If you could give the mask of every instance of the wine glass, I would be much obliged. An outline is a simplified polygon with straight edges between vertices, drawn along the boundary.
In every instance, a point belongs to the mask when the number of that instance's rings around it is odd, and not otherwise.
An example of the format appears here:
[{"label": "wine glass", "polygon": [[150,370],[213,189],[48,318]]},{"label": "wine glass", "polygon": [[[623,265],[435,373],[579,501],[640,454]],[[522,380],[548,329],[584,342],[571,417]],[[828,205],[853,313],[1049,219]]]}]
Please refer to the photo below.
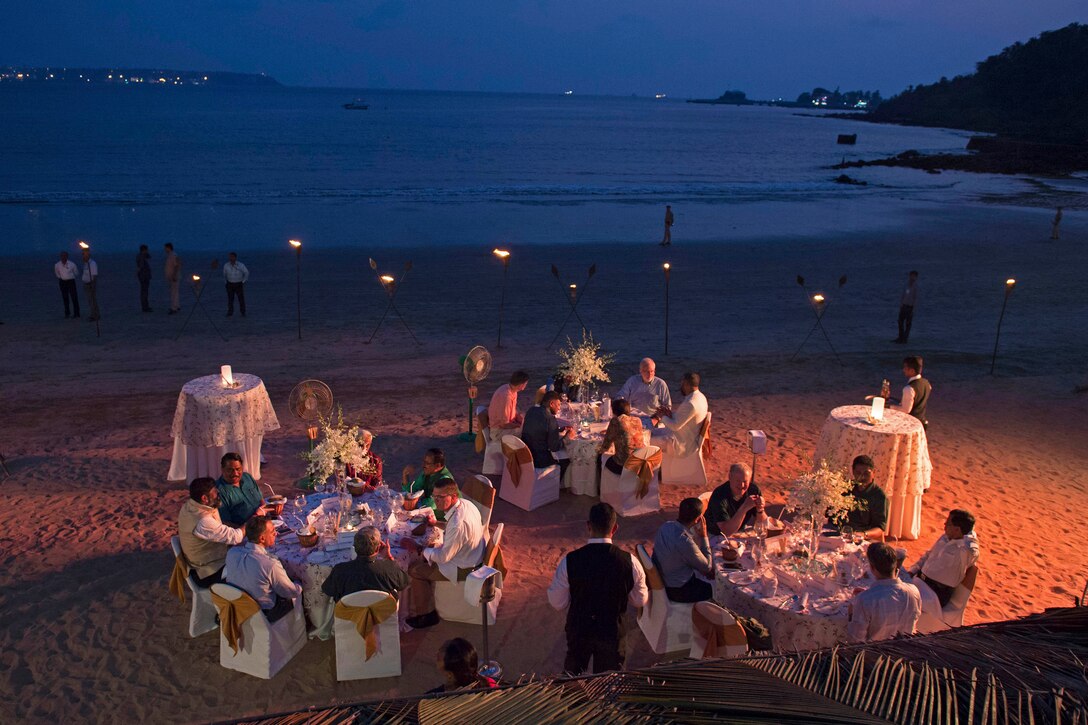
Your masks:
[{"label": "wine glass", "polygon": [[324,479],[319,479],[315,484],[315,491],[319,493],[324,493],[327,487]]},{"label": "wine glass", "polygon": [[301,514],[305,507],[306,503],[306,498],[304,493],[298,493],[294,499],[293,504],[296,514]]},{"label": "wine glass", "polygon": [[842,539],[844,543],[848,544],[852,542],[854,537],[854,531],[852,527],[848,525],[843,525],[840,530],[840,534]]},{"label": "wine glass", "polygon": [[853,542],[855,545],[860,547],[864,542],[865,539],[864,532],[858,531],[853,531]]}]

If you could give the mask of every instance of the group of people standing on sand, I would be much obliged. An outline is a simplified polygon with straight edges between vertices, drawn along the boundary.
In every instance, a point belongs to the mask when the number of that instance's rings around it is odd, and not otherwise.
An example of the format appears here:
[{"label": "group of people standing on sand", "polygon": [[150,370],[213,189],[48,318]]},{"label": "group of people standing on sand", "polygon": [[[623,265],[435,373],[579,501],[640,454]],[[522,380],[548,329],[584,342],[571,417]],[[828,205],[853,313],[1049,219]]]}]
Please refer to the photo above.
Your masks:
[{"label": "group of people standing on sand", "polygon": [[[85,301],[90,310],[89,321],[96,321],[101,318],[97,299],[98,265],[89,248],[82,245],[82,269],[69,259],[68,251],[60,251],[59,260],[54,266],[54,273],[58,282],[64,308],[64,318],[81,319],[81,311],[76,279],[82,281]],[[246,316],[245,287],[249,274],[247,267],[239,261],[236,252],[230,252],[223,270],[228,305],[226,316],[232,317],[236,298],[242,318]],[[181,312],[180,299],[180,289],[182,261],[175,251],[172,243],[165,243],[163,275],[169,290],[169,316]],[[148,245],[141,244],[136,257],[136,275],[140,288],[140,303],[142,312],[153,312],[149,298],[152,275],[151,258]]]}]

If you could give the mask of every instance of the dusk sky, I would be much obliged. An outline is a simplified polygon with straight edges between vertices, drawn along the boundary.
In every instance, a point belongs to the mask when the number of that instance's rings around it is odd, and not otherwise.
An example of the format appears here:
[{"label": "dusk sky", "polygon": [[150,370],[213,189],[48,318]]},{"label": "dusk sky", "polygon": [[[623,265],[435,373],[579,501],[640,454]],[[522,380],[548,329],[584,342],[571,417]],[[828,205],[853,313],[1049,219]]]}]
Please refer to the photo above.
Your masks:
[{"label": "dusk sky", "polygon": [[165,3],[152,0],[98,0],[91,2],[7,2],[0,27],[0,64],[151,67],[267,73],[288,85],[551,93],[567,89],[586,94],[668,94],[675,97],[714,96],[727,89],[740,89],[753,98],[792,97],[817,85],[881,91],[887,97],[908,86],[972,71],[975,63],[1010,44],[1088,18],[1083,0],[778,0],[767,2],[708,0],[666,3],[643,0],[493,0],[469,2],[450,0],[198,0]]}]

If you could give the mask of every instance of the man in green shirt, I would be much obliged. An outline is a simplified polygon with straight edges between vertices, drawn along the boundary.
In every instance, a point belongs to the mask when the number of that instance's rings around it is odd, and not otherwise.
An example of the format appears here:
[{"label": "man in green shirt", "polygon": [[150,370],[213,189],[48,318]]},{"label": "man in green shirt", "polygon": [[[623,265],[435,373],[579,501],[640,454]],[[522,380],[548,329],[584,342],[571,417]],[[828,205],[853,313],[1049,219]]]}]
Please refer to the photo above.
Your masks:
[{"label": "man in green shirt", "polygon": [[852,493],[853,497],[860,502],[861,507],[848,512],[848,523],[857,532],[862,532],[869,541],[883,541],[888,515],[888,502],[885,492],[874,483],[874,461],[868,455],[859,455],[854,460],[852,466],[853,480],[855,484]]},{"label": "man in green shirt", "polygon": [[454,481],[454,477],[445,464],[445,456],[443,450],[436,448],[432,448],[427,450],[423,457],[422,472],[415,476],[415,467],[410,465],[404,468],[402,474],[402,492],[406,494],[422,491],[422,496],[416,508],[430,507],[434,510],[433,490],[439,482],[445,480]]},{"label": "man in green shirt", "polygon": [[227,452],[221,459],[221,476],[216,482],[220,500],[219,511],[221,520],[227,525],[238,527],[244,525],[247,520],[254,515],[265,515],[265,508],[262,504],[263,497],[251,475],[243,471],[243,459],[237,452]]}]

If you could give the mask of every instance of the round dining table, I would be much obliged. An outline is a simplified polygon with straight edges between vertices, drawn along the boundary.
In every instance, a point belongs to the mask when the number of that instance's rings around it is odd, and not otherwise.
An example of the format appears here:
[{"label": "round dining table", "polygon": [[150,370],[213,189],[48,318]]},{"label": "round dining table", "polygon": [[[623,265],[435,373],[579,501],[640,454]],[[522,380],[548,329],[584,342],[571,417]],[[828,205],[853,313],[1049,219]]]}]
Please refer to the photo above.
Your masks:
[{"label": "round dining table", "polygon": [[261,479],[261,447],[265,433],[281,428],[263,381],[255,374],[235,373],[235,386],[225,386],[220,375],[203,376],[185,383],[179,395],[171,430],[174,441],[172,460],[167,479],[173,481],[187,481],[204,476],[216,478],[221,474],[220,459],[225,452],[234,451],[242,456],[245,470],[256,480]]},{"label": "round dining table", "polygon": [[863,454],[869,455],[874,461],[875,482],[886,494],[889,506],[886,536],[904,540],[916,540],[920,534],[921,522],[922,494],[930,485],[932,469],[924,427],[918,419],[899,411],[885,409],[883,420],[869,423],[870,406],[850,405],[834,408],[823,423],[813,459],[816,465],[825,460],[832,469],[849,471],[853,458]]}]

